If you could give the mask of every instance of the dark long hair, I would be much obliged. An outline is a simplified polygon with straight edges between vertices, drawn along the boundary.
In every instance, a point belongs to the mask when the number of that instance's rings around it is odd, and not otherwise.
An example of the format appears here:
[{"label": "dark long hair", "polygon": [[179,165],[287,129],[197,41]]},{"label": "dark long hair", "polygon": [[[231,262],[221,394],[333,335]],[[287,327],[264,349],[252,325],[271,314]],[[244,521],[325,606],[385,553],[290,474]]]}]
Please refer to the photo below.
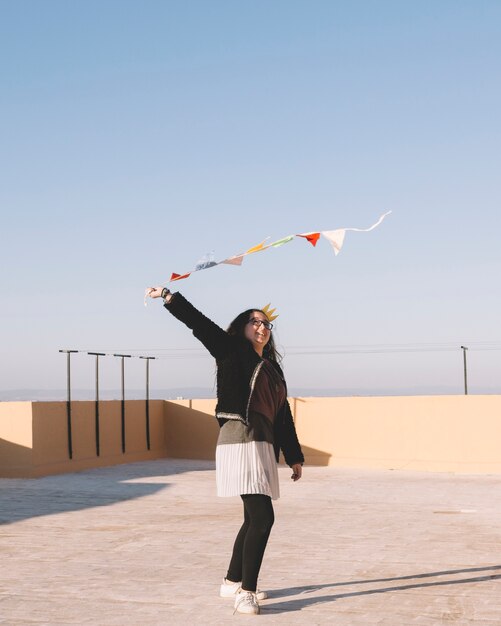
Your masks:
[{"label": "dark long hair", "polygon": [[[245,310],[241,313],[232,321],[227,329],[227,334],[234,336],[245,337],[244,330],[245,332],[245,327],[249,321],[253,313],[259,312],[266,316],[266,314],[261,309],[254,308]],[[270,337],[263,350],[263,357],[280,364],[282,357],[276,349],[272,330],[270,333]]]}]

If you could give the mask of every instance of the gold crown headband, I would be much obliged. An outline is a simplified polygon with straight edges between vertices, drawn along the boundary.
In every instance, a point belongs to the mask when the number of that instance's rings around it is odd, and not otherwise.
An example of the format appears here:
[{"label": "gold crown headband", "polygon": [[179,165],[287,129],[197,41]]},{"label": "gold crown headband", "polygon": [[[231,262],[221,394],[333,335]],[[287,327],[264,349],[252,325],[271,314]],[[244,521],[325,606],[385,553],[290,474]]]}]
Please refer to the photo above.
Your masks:
[{"label": "gold crown headband", "polygon": [[277,318],[278,314],[274,315],[276,308],[271,309],[269,308],[271,304],[272,303],[268,303],[266,306],[261,309],[268,319],[271,322]]}]

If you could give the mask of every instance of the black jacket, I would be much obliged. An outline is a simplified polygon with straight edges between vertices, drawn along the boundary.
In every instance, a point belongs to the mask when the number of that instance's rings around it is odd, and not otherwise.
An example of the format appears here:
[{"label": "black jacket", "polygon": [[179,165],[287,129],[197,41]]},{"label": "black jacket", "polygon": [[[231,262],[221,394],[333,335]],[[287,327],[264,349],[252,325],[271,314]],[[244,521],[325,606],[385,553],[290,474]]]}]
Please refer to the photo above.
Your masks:
[{"label": "black jacket", "polygon": [[[239,420],[248,426],[248,410],[256,379],[263,362],[247,339],[228,335],[225,331],[200,312],[178,292],[173,294],[170,302],[164,305],[173,315],[191,329],[194,335],[207,349],[216,360],[217,368],[217,394],[216,417],[221,427],[228,420]],[[277,460],[282,449],[287,465],[303,463],[304,459],[295,429],[289,404],[287,400],[274,422],[274,446]],[[279,365],[273,361],[272,363],[283,378],[283,373]]]}]

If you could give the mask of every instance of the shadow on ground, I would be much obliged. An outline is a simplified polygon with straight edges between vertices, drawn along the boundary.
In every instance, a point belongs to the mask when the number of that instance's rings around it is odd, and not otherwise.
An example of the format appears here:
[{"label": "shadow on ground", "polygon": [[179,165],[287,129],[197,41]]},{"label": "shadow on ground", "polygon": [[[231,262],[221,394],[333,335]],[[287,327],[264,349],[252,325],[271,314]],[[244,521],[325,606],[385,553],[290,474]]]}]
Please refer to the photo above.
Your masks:
[{"label": "shadow on ground", "polygon": [[322,590],[354,585],[373,584],[389,582],[421,579],[484,572],[494,572],[494,573],[464,578],[441,580],[430,582],[414,582],[409,584],[388,586],[375,589],[368,589],[357,591],[351,591],[343,593],[333,593],[328,595],[304,597],[272,603],[267,603],[263,608],[263,613],[283,613],[300,610],[312,605],[326,603],[346,598],[422,588],[483,582],[501,579],[501,574],[497,573],[501,569],[501,565],[477,567],[464,569],[433,572],[424,573],[399,577],[350,581],[303,586],[274,590],[269,592],[269,599],[272,600],[285,597],[310,594]]},{"label": "shadow on ground", "polygon": [[[171,475],[194,471],[205,471],[213,469],[214,464],[206,461],[192,461],[165,459],[88,470],[76,473],[56,475],[32,479],[0,479],[0,524],[7,524],[30,518],[109,505],[151,495],[169,487],[169,481],[163,479]],[[138,479],[160,478],[154,482],[129,482]]]}]

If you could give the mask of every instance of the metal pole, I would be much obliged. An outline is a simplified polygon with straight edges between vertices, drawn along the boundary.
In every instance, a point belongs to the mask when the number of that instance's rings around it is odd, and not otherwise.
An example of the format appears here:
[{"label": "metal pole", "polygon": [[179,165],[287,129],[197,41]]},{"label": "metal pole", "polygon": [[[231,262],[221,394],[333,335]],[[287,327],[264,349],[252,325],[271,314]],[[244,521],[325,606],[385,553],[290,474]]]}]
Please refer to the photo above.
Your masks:
[{"label": "metal pole", "polygon": [[99,356],[105,356],[105,353],[100,353],[88,352],[89,355],[93,355],[96,357],[95,362],[95,428],[96,450],[96,455],[100,457],[100,431],[99,408]]},{"label": "metal pole", "polygon": [[460,346],[463,351],[463,355],[464,375],[464,391],[465,395],[468,395],[467,380],[467,369],[466,352],[469,348],[465,346]]},{"label": "metal pole", "polygon": [[146,357],[142,356],[139,357],[146,360],[146,433],[147,449],[150,450],[150,429],[149,408],[149,361],[156,358],[154,357]]},{"label": "metal pole", "polygon": [[71,354],[79,352],[76,350],[59,350],[60,353],[67,353],[67,427],[68,449],[68,454],[70,459],[74,458],[73,457],[72,436],[71,406]]},{"label": "metal pole", "polygon": [[125,453],[126,446],[125,443],[125,387],[124,364],[124,359],[132,357],[130,355],[114,354],[114,356],[121,358],[121,396],[122,394],[121,403],[121,437],[122,453]]}]

